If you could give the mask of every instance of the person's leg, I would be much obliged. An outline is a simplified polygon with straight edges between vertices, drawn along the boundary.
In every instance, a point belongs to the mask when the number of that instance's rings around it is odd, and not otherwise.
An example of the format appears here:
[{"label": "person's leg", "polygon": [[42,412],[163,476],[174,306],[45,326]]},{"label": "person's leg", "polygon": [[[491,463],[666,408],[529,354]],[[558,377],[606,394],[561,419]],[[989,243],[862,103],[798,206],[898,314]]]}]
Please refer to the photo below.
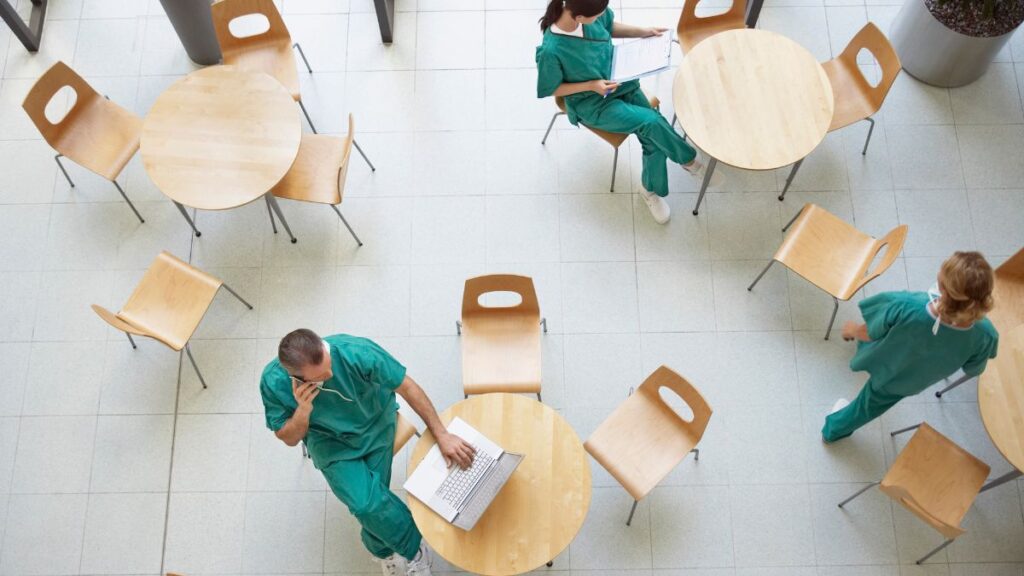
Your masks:
[{"label": "person's leg", "polygon": [[671,127],[666,119],[656,110],[651,107],[648,100],[640,90],[636,90],[617,98],[612,98],[599,109],[590,126],[611,132],[636,134],[641,144],[643,152],[642,182],[645,189],[663,197],[668,194],[668,181],[666,158],[683,165],[688,164],[696,157],[696,151]]},{"label": "person's leg", "polygon": [[822,437],[827,442],[833,442],[851,435],[854,431],[881,415],[901,400],[904,396],[888,393],[878,389],[869,378],[856,398],[845,407],[827,416],[822,431]]},{"label": "person's leg", "polygon": [[389,488],[391,444],[385,449],[378,450],[365,459],[335,462],[323,469],[324,476],[335,495],[346,505],[362,526],[361,540],[372,555],[383,559],[395,552],[408,559],[414,558],[419,550],[421,537],[408,508]]}]

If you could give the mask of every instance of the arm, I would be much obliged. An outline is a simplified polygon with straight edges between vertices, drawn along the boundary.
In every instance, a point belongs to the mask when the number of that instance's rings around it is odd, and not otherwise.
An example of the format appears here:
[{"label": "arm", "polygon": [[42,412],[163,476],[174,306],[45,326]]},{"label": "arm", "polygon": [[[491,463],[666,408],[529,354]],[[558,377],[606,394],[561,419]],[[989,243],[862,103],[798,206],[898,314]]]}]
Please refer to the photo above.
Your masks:
[{"label": "arm", "polygon": [[312,384],[305,384],[297,386],[293,379],[292,388],[298,405],[291,417],[285,423],[282,427],[275,431],[275,435],[286,444],[293,447],[305,438],[309,425],[309,417],[311,413],[313,400],[321,392]]},{"label": "arm", "polygon": [[653,36],[659,36],[668,30],[667,28],[655,27],[642,27],[630,25],[619,22],[614,22],[612,26],[611,36],[614,38],[641,38]]},{"label": "arm", "polygon": [[449,466],[454,462],[463,468],[468,468],[472,463],[474,449],[462,439],[448,432],[438,415],[432,403],[423,390],[415,381],[406,375],[401,384],[395,391],[402,396],[414,411],[418,414],[437,441],[439,447]]},{"label": "arm", "polygon": [[864,342],[871,342],[871,338],[869,337],[866,324],[859,324],[852,321],[847,321],[842,328],[842,336],[844,340],[851,341],[855,339]]},{"label": "arm", "polygon": [[600,79],[585,82],[567,83],[563,83],[559,85],[552,95],[559,97],[590,91],[603,95],[616,89],[618,84],[607,80]]}]

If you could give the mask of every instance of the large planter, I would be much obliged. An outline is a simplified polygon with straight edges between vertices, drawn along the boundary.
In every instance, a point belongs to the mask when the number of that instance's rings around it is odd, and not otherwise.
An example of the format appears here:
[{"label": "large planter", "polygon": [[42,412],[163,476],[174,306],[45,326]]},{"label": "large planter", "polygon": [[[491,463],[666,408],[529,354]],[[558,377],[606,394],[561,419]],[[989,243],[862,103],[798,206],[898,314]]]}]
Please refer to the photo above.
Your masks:
[{"label": "large planter", "polygon": [[198,65],[211,65],[219,63],[221,59],[220,47],[213,26],[210,6],[212,0],[159,0],[163,7],[189,58]]},{"label": "large planter", "polygon": [[956,87],[971,83],[983,75],[995,56],[1012,37],[1014,30],[995,36],[985,37],[966,35],[951,29],[935,17],[923,0],[906,0],[892,25],[890,40],[900,58],[904,71],[923,82],[940,87]]}]

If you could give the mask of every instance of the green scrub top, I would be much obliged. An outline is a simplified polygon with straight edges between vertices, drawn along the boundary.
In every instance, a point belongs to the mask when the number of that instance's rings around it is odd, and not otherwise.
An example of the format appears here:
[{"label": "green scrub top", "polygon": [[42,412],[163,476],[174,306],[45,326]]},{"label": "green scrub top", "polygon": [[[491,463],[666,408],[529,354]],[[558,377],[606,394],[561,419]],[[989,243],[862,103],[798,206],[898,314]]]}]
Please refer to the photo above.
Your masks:
[{"label": "green scrub top", "polygon": [[969,377],[983,373],[988,359],[996,356],[999,335],[988,318],[975,322],[970,328],[959,328],[941,323],[936,334],[932,332],[936,319],[928,308],[930,298],[926,292],[886,292],[862,300],[859,304],[871,342],[859,342],[857,351],[850,363],[851,370],[868,371],[875,386],[887,392],[907,396],[916,394],[961,368]]},{"label": "green scrub top", "polygon": [[[610,78],[613,54],[611,35],[614,18],[614,12],[609,8],[593,24],[583,25],[583,37],[571,36],[552,32],[550,28],[544,31],[541,45],[537,47],[535,57],[538,69],[537,94],[538,98],[550,97],[562,83],[574,83]],[[595,118],[604,101],[601,95],[590,91],[565,96],[567,115],[571,123],[576,125],[580,118]],[[632,80],[621,84],[613,94],[620,97],[639,89],[639,80]]]},{"label": "green scrub top", "polygon": [[[384,444],[390,445],[398,408],[394,390],[400,386],[407,369],[376,343],[364,338],[341,334],[323,338],[330,348],[333,377],[323,383],[324,389],[315,398],[305,441],[315,467],[322,469],[337,461],[359,459],[380,448]],[[267,427],[276,433],[293,414],[297,406],[293,393],[290,376],[275,357],[263,370],[260,385]],[[336,390],[352,401],[348,401],[327,390]]]}]

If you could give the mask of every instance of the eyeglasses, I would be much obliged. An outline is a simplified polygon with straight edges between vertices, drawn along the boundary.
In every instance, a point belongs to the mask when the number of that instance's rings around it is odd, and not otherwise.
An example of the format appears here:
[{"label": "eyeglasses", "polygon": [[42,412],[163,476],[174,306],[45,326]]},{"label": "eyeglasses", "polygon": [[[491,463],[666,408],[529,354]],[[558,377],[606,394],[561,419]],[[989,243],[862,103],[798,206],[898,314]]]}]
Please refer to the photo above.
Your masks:
[{"label": "eyeglasses", "polygon": [[335,394],[347,402],[353,402],[353,400],[347,397],[339,391],[324,387],[324,382],[320,381],[308,381],[294,375],[288,375],[293,379],[300,384],[306,385],[311,384],[315,386],[318,390]]}]

